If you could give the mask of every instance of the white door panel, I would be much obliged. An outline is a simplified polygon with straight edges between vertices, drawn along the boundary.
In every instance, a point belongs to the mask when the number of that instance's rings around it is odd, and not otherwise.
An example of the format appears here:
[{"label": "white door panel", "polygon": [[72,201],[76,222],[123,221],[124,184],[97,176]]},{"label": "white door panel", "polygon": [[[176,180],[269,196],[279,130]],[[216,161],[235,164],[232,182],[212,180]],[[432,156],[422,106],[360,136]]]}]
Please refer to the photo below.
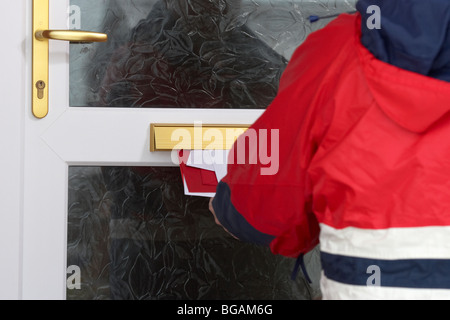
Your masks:
[{"label": "white door panel", "polygon": [[185,109],[158,110],[150,109],[68,108],[45,132],[41,137],[56,154],[72,165],[135,165],[139,166],[164,165],[169,166],[174,165],[171,159],[170,152],[149,152],[150,140],[150,123],[155,121],[159,123],[193,123],[200,120],[204,124],[212,123],[217,124],[244,124],[253,123],[263,111],[259,110],[240,110],[237,117],[235,110],[191,110],[187,113]]}]

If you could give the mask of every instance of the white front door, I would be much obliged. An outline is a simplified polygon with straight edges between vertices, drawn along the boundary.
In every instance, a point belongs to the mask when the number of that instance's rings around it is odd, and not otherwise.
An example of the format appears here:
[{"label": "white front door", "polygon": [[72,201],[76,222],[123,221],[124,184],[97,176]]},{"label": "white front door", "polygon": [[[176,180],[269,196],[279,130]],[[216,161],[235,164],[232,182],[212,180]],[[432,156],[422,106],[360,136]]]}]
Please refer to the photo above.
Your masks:
[{"label": "white front door", "polygon": [[[305,19],[308,15],[349,11],[353,4],[343,1],[334,7],[301,1],[235,0],[219,1],[151,0],[130,1],[50,0],[50,29],[80,29],[108,33],[108,42],[100,44],[72,44],[50,40],[49,113],[44,119],[36,119],[31,112],[31,31],[32,1],[18,0],[9,5],[11,13],[5,17],[11,31],[11,51],[2,54],[8,79],[1,77],[6,116],[2,121],[2,146],[5,151],[2,162],[4,209],[1,214],[0,235],[3,264],[0,276],[0,297],[11,299],[154,299],[311,298],[318,290],[300,279],[289,283],[289,273],[294,261],[272,256],[264,249],[235,242],[220,230],[208,216],[207,199],[184,196],[178,170],[168,151],[150,152],[150,123],[250,124],[255,121],[276,93],[279,78],[292,52],[311,31],[325,23],[312,26]],[[13,12],[22,12],[18,19]]]}]

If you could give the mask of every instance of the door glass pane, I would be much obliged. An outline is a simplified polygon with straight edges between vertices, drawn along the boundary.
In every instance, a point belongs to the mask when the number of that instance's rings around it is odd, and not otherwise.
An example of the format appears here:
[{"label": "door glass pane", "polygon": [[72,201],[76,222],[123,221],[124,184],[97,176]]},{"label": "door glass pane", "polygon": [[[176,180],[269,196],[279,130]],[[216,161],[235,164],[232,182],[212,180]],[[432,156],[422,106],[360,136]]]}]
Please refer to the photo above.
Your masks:
[{"label": "door glass pane", "polygon": [[309,284],[300,272],[295,281],[289,279],[296,260],[273,255],[269,249],[237,241],[216,225],[208,208],[208,198],[185,196],[178,167],[69,167],[67,264],[68,268],[67,300],[88,299],[181,299],[194,300],[217,299],[310,299],[319,297],[318,281],[320,270],[319,254],[316,250],[306,256],[305,263],[313,284]]},{"label": "door glass pane", "polygon": [[77,107],[142,107],[197,108],[266,108],[276,95],[280,77],[295,48],[301,44],[309,33],[322,27],[332,19],[324,19],[311,24],[308,19],[309,15],[325,16],[353,10],[356,0],[149,0],[70,0],[68,28],[105,32],[110,37],[107,43],[77,44],[70,45],[70,105]]}]

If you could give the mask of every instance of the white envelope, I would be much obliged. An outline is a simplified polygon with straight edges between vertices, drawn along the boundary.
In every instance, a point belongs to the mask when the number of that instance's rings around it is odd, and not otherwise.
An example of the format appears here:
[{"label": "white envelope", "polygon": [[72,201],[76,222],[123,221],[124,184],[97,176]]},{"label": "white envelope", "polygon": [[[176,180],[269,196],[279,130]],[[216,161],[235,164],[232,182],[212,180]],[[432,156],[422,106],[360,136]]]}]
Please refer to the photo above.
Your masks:
[{"label": "white envelope", "polygon": [[[189,156],[186,162],[187,166],[198,168],[200,169],[214,171],[216,175],[217,180],[220,181],[227,173],[227,163],[228,155],[230,150],[190,150]],[[184,189],[186,195],[191,195],[209,197],[214,197],[215,193],[193,193],[189,191],[186,183],[183,178]]]},{"label": "white envelope", "polygon": [[209,150],[190,150],[189,156],[185,165],[198,168],[206,170],[214,171],[215,169],[210,156]]}]

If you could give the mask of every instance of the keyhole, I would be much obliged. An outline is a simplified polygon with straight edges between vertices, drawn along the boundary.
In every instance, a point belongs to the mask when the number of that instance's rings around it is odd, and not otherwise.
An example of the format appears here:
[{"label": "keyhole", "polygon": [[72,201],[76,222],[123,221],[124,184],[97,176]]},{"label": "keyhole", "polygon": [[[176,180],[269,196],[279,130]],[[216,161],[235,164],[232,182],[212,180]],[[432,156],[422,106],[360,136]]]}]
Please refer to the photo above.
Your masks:
[{"label": "keyhole", "polygon": [[43,99],[44,95],[45,82],[41,80],[40,80],[36,82],[37,94],[38,99]]}]

